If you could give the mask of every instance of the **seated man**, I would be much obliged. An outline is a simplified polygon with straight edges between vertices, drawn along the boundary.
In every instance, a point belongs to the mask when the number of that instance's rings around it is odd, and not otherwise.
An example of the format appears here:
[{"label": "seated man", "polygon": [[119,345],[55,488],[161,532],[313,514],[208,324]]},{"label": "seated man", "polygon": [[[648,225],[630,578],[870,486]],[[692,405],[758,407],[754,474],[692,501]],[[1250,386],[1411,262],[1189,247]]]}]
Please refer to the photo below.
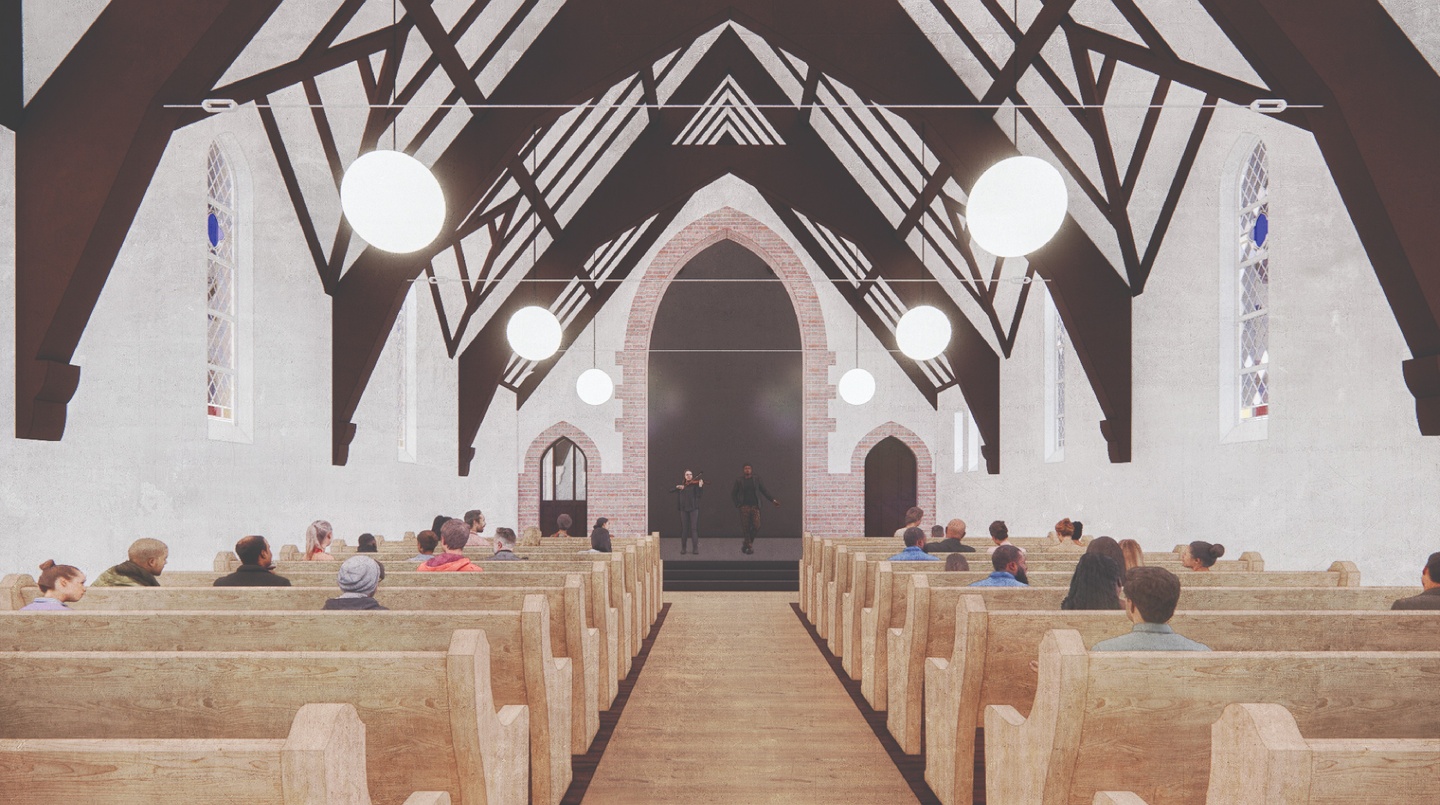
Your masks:
[{"label": "seated man", "polygon": [[986,578],[968,585],[978,587],[1028,587],[1026,572],[1026,562],[1024,554],[1015,545],[1003,544],[995,548],[991,555],[993,572]]},{"label": "seated man", "polygon": [[289,587],[292,583],[287,579],[275,574],[271,550],[265,537],[258,535],[242,537],[235,545],[235,552],[242,564],[235,572],[217,579],[212,583],[214,587],[237,587],[266,586]]},{"label": "seated man", "polygon": [[555,537],[565,538],[570,536],[569,529],[573,527],[573,518],[568,514],[561,513],[556,519],[558,531],[550,536]]},{"label": "seated man", "polygon": [[465,523],[457,519],[450,519],[443,524],[440,535],[440,540],[447,550],[416,567],[419,572],[482,572],[482,568],[471,562],[462,552],[468,541],[470,532]]},{"label": "seated man", "polygon": [[1180,580],[1165,568],[1141,566],[1128,571],[1124,585],[1124,608],[1133,625],[1129,634],[1102,641],[1093,646],[1092,651],[1210,651],[1209,647],[1175,633],[1167,624],[1173,615],[1178,604],[1181,588]]},{"label": "seated man", "polygon": [[414,562],[424,562],[434,558],[434,553],[439,543],[439,538],[435,532],[430,530],[422,530],[416,537],[418,550],[418,554],[407,561]]},{"label": "seated man", "polygon": [[1440,610],[1440,552],[1431,554],[1421,574],[1422,592],[1418,595],[1398,600],[1392,604],[1391,610]]},{"label": "seated man", "polygon": [[487,549],[492,548],[493,542],[484,536],[483,532],[486,526],[486,520],[481,510],[475,509],[466,512],[463,519],[470,531],[467,546],[472,547],[482,547]]},{"label": "seated man", "polygon": [[918,528],[924,515],[923,509],[916,507],[911,507],[906,511],[905,518],[905,525],[895,531],[894,537],[899,538],[903,538],[906,530],[910,528]]},{"label": "seated man", "polygon": [[143,538],[134,542],[128,549],[128,560],[106,570],[92,583],[91,587],[159,587],[160,583],[156,577],[162,573],[168,559],[168,548],[165,543],[155,539]]},{"label": "seated man", "polygon": [[516,541],[515,531],[507,527],[498,527],[495,531],[494,542],[495,547],[493,556],[489,557],[489,561],[507,561],[526,560],[528,557],[519,557],[514,552]]},{"label": "seated man", "polygon": [[917,527],[911,527],[904,532],[904,539],[906,547],[899,553],[888,557],[887,561],[940,561],[940,557],[932,556],[924,551],[925,535],[923,530]]},{"label": "seated man", "polygon": [[382,565],[371,557],[356,555],[344,561],[340,566],[337,576],[337,583],[342,592],[339,597],[326,600],[323,610],[357,611],[362,610],[388,610],[373,597],[380,582],[386,576]]},{"label": "seated man", "polygon": [[[966,534],[966,524],[963,520],[956,518],[948,522],[944,529],[944,538],[932,542],[926,545],[925,550],[929,553],[975,552],[973,547],[961,543]],[[939,529],[938,524],[934,529]]]}]

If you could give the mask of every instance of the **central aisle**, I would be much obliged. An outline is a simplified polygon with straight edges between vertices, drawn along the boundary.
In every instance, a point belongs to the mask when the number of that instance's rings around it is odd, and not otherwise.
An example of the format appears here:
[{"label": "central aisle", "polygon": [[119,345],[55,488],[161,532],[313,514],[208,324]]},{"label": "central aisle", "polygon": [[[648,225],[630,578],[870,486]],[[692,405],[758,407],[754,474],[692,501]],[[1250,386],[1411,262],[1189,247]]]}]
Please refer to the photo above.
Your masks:
[{"label": "central aisle", "polygon": [[794,592],[667,592],[671,608],[583,800],[586,805],[653,803],[915,803],[914,795],[791,609]]}]

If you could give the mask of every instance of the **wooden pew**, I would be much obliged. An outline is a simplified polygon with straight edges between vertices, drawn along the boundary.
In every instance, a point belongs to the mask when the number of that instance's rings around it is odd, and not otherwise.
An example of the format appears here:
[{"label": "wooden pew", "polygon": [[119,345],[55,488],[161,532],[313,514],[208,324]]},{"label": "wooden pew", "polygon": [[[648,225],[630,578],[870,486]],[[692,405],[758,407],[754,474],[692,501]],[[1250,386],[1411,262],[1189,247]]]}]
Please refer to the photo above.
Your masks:
[{"label": "wooden pew", "polygon": [[1306,739],[1291,712],[1278,704],[1230,704],[1211,728],[1211,760],[1207,805],[1248,805],[1255,802],[1270,805],[1325,805],[1383,800],[1388,805],[1420,805],[1440,799],[1440,738],[1400,739]]},{"label": "wooden pew", "polygon": [[[1330,572],[1313,572],[1307,577],[1284,572],[1283,580],[1292,584],[1308,577],[1325,586],[1246,586],[1214,585],[1222,577],[1239,577],[1254,583],[1263,582],[1264,577],[1255,573],[1227,573],[1223,576],[1210,573],[1189,573],[1181,578],[1186,609],[1298,609],[1291,603],[1312,599],[1336,602],[1314,607],[1320,609],[1387,609],[1404,588],[1360,588],[1356,586],[1338,587],[1340,580],[1355,580],[1359,571],[1341,573],[1335,570]],[[859,613],[860,636],[849,644],[851,649],[860,644],[861,689],[869,690],[864,676],[872,673],[887,674],[888,630],[903,628],[910,597],[910,584],[915,576],[924,576],[932,589],[966,589],[971,582],[963,573],[925,572],[918,562],[880,562],[874,568],[873,605]],[[1052,593],[1054,603],[1043,608],[1057,610],[1069,589],[1055,586],[1051,588],[1029,588]],[[1354,599],[1330,598],[1317,592],[1324,589],[1355,590]],[[888,691],[876,690],[877,700],[884,701]],[[1187,582],[1187,578],[1205,577],[1199,582]],[[1332,566],[1350,566],[1349,562],[1339,562]],[[1207,601],[1224,602],[1212,605]]]},{"label": "wooden pew", "polygon": [[[884,677],[888,674],[888,630],[903,628],[908,607],[910,577],[917,575],[912,563],[879,562],[875,566],[875,578],[869,589],[856,576],[855,589],[868,593],[873,605],[869,607],[856,607],[852,597],[851,608],[860,611],[851,615],[859,625],[858,636],[852,634],[849,652],[859,646],[858,664],[854,666],[867,699],[876,710],[885,710],[886,693]],[[1234,588],[1223,586],[1186,586],[1182,603],[1188,609],[1366,609],[1385,608],[1411,588],[1349,587],[1280,587]],[[1032,603],[1011,608],[1058,610],[1068,589],[1059,587],[1027,588],[1038,597],[1020,599]],[[970,588],[960,574],[935,572],[923,574],[931,588],[982,590],[987,588]],[[856,574],[866,569],[866,563],[857,563]],[[1325,590],[1343,594],[1336,596],[1326,595]]]},{"label": "wooden pew", "polygon": [[1305,732],[1316,738],[1420,738],[1433,736],[1440,712],[1434,693],[1440,680],[1440,652],[1281,652],[1088,652],[1078,631],[1052,629],[1041,641],[1036,695],[1027,718],[1010,705],[989,705],[985,718],[987,796],[1004,803],[1066,803],[1092,800],[1095,792],[1123,787],[1155,805],[1199,805],[1204,802],[1209,779],[1211,726],[1229,703],[1260,701],[1288,706]]},{"label": "wooden pew", "polygon": [[[630,641],[620,634],[620,609],[611,604],[610,584],[612,576],[623,571],[621,564],[608,560],[586,563],[551,562],[492,563],[491,569],[482,574],[448,573],[388,572],[380,587],[380,593],[396,587],[564,586],[566,575],[580,573],[583,582],[587,622],[598,630],[597,640],[599,653],[601,709],[608,709],[618,693],[618,680],[629,674],[630,656],[621,656],[620,651],[628,651]],[[286,577],[294,586],[336,589],[336,573],[334,568],[319,569],[315,563],[306,563],[303,570],[290,572]],[[162,587],[212,587],[216,578],[228,574],[217,571],[167,571],[159,577]]]},{"label": "wooden pew", "polygon": [[492,648],[493,697],[498,705],[526,705],[530,713],[530,759],[537,772],[550,775],[544,790],[557,787],[562,793],[569,784],[570,755],[586,753],[595,735],[584,716],[583,702],[572,702],[574,663],[568,658],[555,658],[550,649],[550,608],[544,596],[528,595],[521,610],[445,612],[441,617],[416,618],[417,612],[371,612],[362,617],[345,617],[329,612],[260,611],[128,611],[60,614],[0,612],[0,651],[272,652],[277,651],[326,652],[445,652],[456,630],[483,630]]},{"label": "wooden pew", "polygon": [[[149,805],[154,802],[196,802],[194,785],[203,784],[207,801],[242,802],[251,805],[371,805],[367,778],[365,727],[351,704],[311,704],[300,707],[285,738],[253,739],[0,739],[0,787],[9,802],[57,802],[77,805]],[[417,792],[405,800],[405,805],[448,805],[450,798],[446,792]]]},{"label": "wooden pew", "polygon": [[[456,631],[447,652],[0,652],[0,677],[6,680],[6,696],[0,700],[0,738],[33,739],[61,733],[81,738],[130,740],[187,736],[224,739],[285,736],[299,708],[314,702],[353,704],[366,727],[369,788],[377,802],[400,802],[417,790],[446,791],[464,805],[525,805],[533,792],[535,803],[557,803],[564,791],[531,790],[529,760],[529,710],[521,705],[496,706],[492,693],[491,648],[484,631]],[[539,781],[546,785],[550,775],[541,772]]]},{"label": "wooden pew", "polygon": [[[567,577],[564,586],[517,587],[387,588],[381,595],[381,602],[392,610],[421,610],[431,615],[441,610],[520,610],[529,595],[540,595],[547,601],[549,613],[549,634],[554,655],[572,659],[571,683],[574,717],[585,725],[587,746],[597,733],[601,706],[598,632],[587,625],[581,577],[577,574]],[[319,588],[158,588],[93,588],[73,607],[78,611],[153,610],[320,611],[332,591]],[[33,598],[39,589],[27,588],[24,594]]]},{"label": "wooden pew", "polygon": [[[1029,664],[1037,656],[1041,639],[1050,629],[1075,629],[1087,646],[1130,631],[1130,621],[1122,612],[992,610],[982,597],[971,594],[957,597],[937,596],[928,621],[931,656],[923,661],[923,704],[927,783],[945,805],[971,802],[975,730],[982,725],[984,708],[992,703],[1025,706],[1034,699],[1036,678]],[[1171,623],[1178,632],[1218,649],[1229,651],[1272,650],[1401,650],[1422,644],[1440,625],[1440,613],[1394,613],[1386,611],[1186,611],[1177,612]],[[918,749],[922,699],[913,676],[905,686],[895,684],[899,676],[892,672],[888,717],[893,736],[911,751]],[[936,617],[942,608],[951,614],[945,618]]]}]

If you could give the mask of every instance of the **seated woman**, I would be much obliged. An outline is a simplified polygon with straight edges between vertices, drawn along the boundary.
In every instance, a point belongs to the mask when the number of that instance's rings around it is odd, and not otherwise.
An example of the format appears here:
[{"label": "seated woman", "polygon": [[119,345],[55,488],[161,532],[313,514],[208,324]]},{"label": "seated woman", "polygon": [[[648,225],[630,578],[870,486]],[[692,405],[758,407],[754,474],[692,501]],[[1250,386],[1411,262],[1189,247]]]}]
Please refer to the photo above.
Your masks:
[{"label": "seated woman", "polygon": [[596,552],[607,553],[612,553],[612,542],[611,535],[607,527],[609,520],[605,517],[601,517],[596,520],[590,536],[591,550]]},{"label": "seated woman", "polygon": [[531,526],[524,529],[517,545],[524,547],[532,547],[541,545],[542,533],[541,529],[535,526]]},{"label": "seated woman", "polygon": [[337,582],[342,594],[336,598],[328,599],[323,606],[323,610],[342,610],[346,611],[369,610],[387,610],[373,597],[385,575],[383,565],[368,556],[354,556],[341,563],[337,576]]},{"label": "seated woman", "polygon": [[378,553],[378,547],[376,538],[373,534],[367,533],[362,533],[357,539],[357,544],[356,553]]},{"label": "seated woman", "polygon": [[1202,572],[1208,572],[1212,568],[1216,561],[1224,555],[1225,549],[1222,544],[1213,544],[1202,541],[1193,541],[1182,550],[1181,559],[1183,566],[1193,571]]},{"label": "seated woman", "polygon": [[1123,571],[1112,558],[1102,553],[1095,552],[1082,555],[1078,561],[1070,583],[1069,592],[1061,604],[1061,610],[1122,610],[1123,606],[1119,596],[1123,583]]},{"label": "seated woman", "polygon": [[1125,561],[1125,570],[1127,571],[1135,567],[1144,566],[1143,555],[1143,551],[1137,541],[1132,539],[1126,539],[1119,540],[1119,545],[1122,550]]},{"label": "seated woman", "polygon": [[1097,553],[1111,558],[1122,571],[1127,567],[1124,553],[1118,542],[1109,536],[1102,536],[1094,539],[1086,548],[1086,553]]},{"label": "seated woman", "polygon": [[78,568],[67,565],[58,565],[52,560],[47,560],[40,565],[41,573],[37,582],[41,595],[25,606],[19,611],[71,611],[67,604],[79,601],[85,594],[85,575]]},{"label": "seated woman", "polygon": [[310,524],[306,531],[306,542],[304,560],[309,561],[337,561],[328,551],[333,539],[333,529],[327,521],[317,520]]},{"label": "seated woman", "polygon": [[1049,547],[1053,549],[1066,550],[1083,548],[1081,541],[1083,533],[1083,523],[1076,521],[1072,522],[1069,518],[1065,518],[1055,524],[1055,529],[1051,535],[1057,544]]},{"label": "seated woman", "polygon": [[970,570],[967,558],[959,552],[947,554],[945,571],[966,571]]}]

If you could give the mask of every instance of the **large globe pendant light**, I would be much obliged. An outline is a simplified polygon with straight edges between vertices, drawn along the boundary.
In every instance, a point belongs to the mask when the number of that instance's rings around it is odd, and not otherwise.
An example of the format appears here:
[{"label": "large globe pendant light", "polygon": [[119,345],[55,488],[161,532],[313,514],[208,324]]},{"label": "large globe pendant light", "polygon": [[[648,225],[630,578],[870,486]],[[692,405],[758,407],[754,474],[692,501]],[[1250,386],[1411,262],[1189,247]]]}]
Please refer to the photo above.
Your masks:
[{"label": "large globe pendant light", "polygon": [[610,400],[613,394],[614,384],[607,372],[597,368],[591,368],[581,373],[576,382],[576,393],[582,401],[593,406],[598,406]]},{"label": "large globe pendant light", "polygon": [[841,399],[850,404],[858,406],[869,402],[874,396],[876,389],[876,382],[874,376],[868,371],[862,368],[853,368],[843,374],[838,385],[838,392]]},{"label": "large globe pendant light", "polygon": [[528,360],[539,361],[550,357],[558,350],[562,339],[562,328],[557,318],[547,309],[536,306],[528,306],[517,311],[508,322],[506,331],[508,341],[515,353]]},{"label": "large globe pendant light", "polygon": [[933,359],[942,353],[948,345],[951,337],[951,325],[947,317],[935,307],[927,305],[920,305],[906,312],[897,324],[896,337],[901,352],[913,359],[922,361]]},{"label": "large globe pendant light", "polygon": [[998,257],[1019,257],[1034,251],[1050,241],[1064,221],[1068,204],[1066,188],[1061,174],[1048,162],[1034,157],[1019,156],[1003,160],[986,170],[971,189],[966,207],[966,220],[972,237],[982,249]]},{"label": "large globe pendant light", "polygon": [[341,183],[341,205],[347,220],[358,235],[374,247],[391,253],[409,253],[422,249],[435,240],[444,225],[446,207],[443,192],[436,178],[424,164],[402,151],[376,150],[360,156],[347,168]]}]

